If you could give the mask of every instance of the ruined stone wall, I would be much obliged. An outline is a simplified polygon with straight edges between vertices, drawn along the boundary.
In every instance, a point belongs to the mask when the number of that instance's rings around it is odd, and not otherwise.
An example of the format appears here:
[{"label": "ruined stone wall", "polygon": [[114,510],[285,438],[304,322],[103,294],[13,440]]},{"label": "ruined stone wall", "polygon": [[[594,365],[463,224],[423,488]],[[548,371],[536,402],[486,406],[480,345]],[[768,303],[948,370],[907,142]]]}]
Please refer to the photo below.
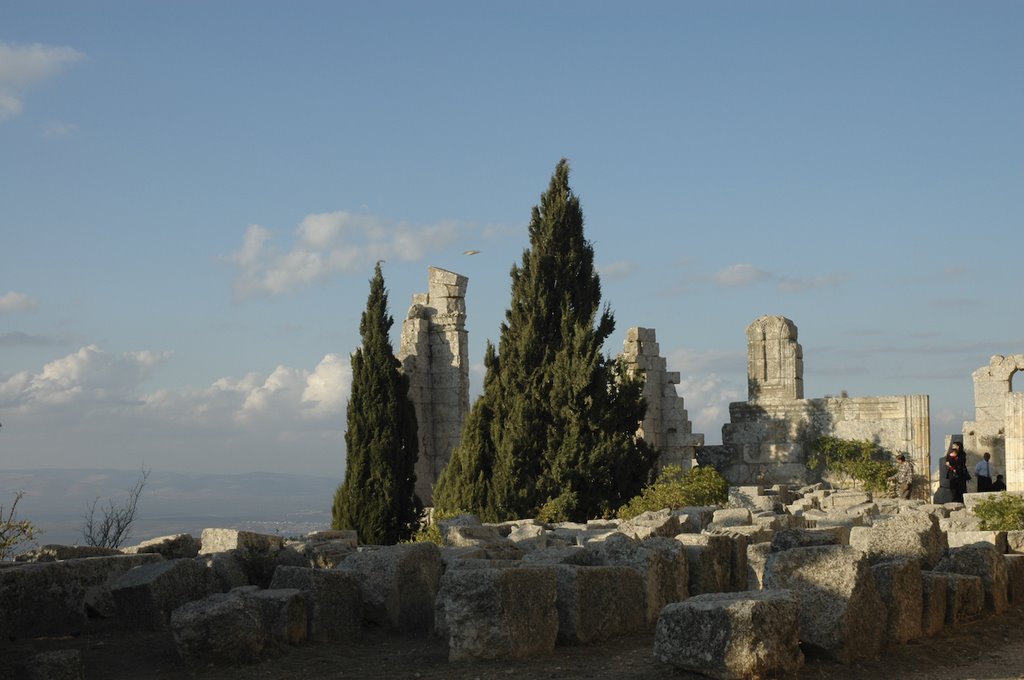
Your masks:
[{"label": "ruined stone wall", "polygon": [[[1021,444],[1013,443],[1014,449],[1011,453],[1010,429],[1018,427],[1017,421],[1020,417],[1021,394],[1012,392],[1012,380],[1017,371],[1024,371],[1024,354],[992,356],[988,365],[975,370],[972,375],[975,395],[975,420],[963,422],[963,442],[967,457],[968,468],[973,472],[974,466],[982,457],[983,453],[990,452],[993,474],[1003,474],[1009,491],[1024,491],[1024,450],[1020,450]],[[1016,481],[1011,486],[1011,470]]]},{"label": "ruined stone wall", "polygon": [[428,270],[428,292],[414,295],[411,307],[403,324],[398,356],[404,372],[410,379],[410,397],[415,409],[418,427],[419,456],[416,467],[416,492],[425,505],[432,505],[432,488],[459,441],[462,425],[469,411],[469,375],[468,338],[465,326],[466,315],[465,296],[469,278],[431,266]]},{"label": "ruined stone wall", "polygon": [[723,453],[716,456],[727,478],[734,485],[811,482],[806,467],[810,444],[819,436],[830,435],[845,439],[869,440],[892,452],[904,451],[914,465],[917,476],[916,491],[923,498],[930,490],[930,433],[929,400],[927,395],[879,397],[833,397],[803,399],[803,359],[795,324],[784,317],[760,317],[747,328],[749,401],[730,404],[730,422],[722,427]]},{"label": "ruined stone wall", "polygon": [[642,375],[645,379],[643,395],[647,403],[646,415],[638,430],[638,434],[659,451],[658,465],[660,469],[667,465],[677,465],[687,469],[691,467],[695,448],[703,445],[704,435],[692,433],[692,424],[684,407],[684,399],[679,396],[675,386],[681,381],[679,373],[666,371],[667,361],[661,356],[654,329],[635,327],[628,330],[622,355],[630,375]]}]

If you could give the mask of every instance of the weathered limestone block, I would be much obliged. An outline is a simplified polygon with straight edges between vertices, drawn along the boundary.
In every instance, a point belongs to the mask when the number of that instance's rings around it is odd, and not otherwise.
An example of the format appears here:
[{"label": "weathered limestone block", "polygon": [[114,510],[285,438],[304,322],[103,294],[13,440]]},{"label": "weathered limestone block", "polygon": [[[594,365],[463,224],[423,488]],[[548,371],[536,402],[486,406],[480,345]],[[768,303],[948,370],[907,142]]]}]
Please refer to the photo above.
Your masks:
[{"label": "weathered limestone block", "polygon": [[320,540],[313,542],[307,541],[300,551],[305,557],[309,566],[315,568],[330,569],[339,565],[357,549],[352,540],[345,538],[340,539]]},{"label": "weathered limestone block", "polygon": [[260,608],[264,624],[271,640],[295,645],[307,639],[309,622],[308,600],[299,589],[266,589],[247,593],[243,596],[250,599]]},{"label": "weathered limestone block", "polygon": [[945,533],[939,529],[937,517],[925,513],[903,512],[890,518],[876,521],[872,527],[853,527],[850,533],[849,545],[864,552],[872,564],[902,558],[911,558],[919,560],[923,569],[930,569],[940,560],[947,546]]},{"label": "weathered limestone block", "polygon": [[558,614],[556,603],[556,577],[554,568],[532,567],[525,568],[452,570],[445,573],[438,597],[438,612],[445,619],[436,625],[449,636],[449,661],[508,658],[523,658],[552,652],[557,638]]},{"label": "weathered limestone block", "polygon": [[179,654],[188,666],[197,669],[210,665],[252,664],[258,662],[269,637],[261,606],[257,601],[237,593],[214,594],[205,599],[188,603],[171,613],[170,626]]},{"label": "weathered limestone block", "polygon": [[1007,537],[1007,532],[1003,531],[952,531],[948,533],[948,548],[955,548],[980,543],[984,543],[989,544],[995,547],[996,551],[1002,554],[1009,553]]},{"label": "weathered limestone block", "polygon": [[593,555],[593,563],[604,566],[623,566],[632,568],[640,574],[645,585],[646,620],[653,625],[662,608],[668,603],[685,599],[688,595],[688,563],[686,554],[673,539],[657,537],[638,542],[621,534],[615,534],[603,542],[595,544],[589,548]]},{"label": "weathered limestone block", "polygon": [[243,563],[236,550],[220,553],[200,554],[195,559],[196,563],[207,569],[210,575],[212,590],[224,593],[236,588],[249,585],[249,580]]},{"label": "weathered limestone block", "polygon": [[940,528],[947,533],[967,531],[981,531],[981,520],[973,515],[953,517],[952,515],[947,518],[940,518]]},{"label": "weathered limestone block", "polygon": [[922,504],[915,509],[919,511],[934,515],[939,519],[948,518],[949,516],[949,509],[940,504]]},{"label": "weathered limestone block", "polygon": [[923,599],[922,622],[922,635],[927,636],[933,636],[944,628],[947,615],[947,605],[949,588],[947,575],[928,571],[922,571],[922,591]]},{"label": "weathered limestone block", "polygon": [[53,544],[47,544],[33,550],[27,551],[14,557],[15,562],[48,562],[75,559],[81,559],[95,557],[108,557],[122,554],[121,550],[103,547]]},{"label": "weathered limestone block", "polygon": [[849,539],[852,528],[856,526],[864,526],[864,522],[858,517],[850,517],[842,520],[838,520],[832,517],[828,517],[824,519],[818,519],[808,523],[807,527],[822,530],[833,530],[839,538],[841,545],[849,546]]},{"label": "weathered limestone block", "polygon": [[795,678],[804,661],[800,646],[800,606],[793,592],[781,590],[755,592],[702,594],[683,602],[667,605],[658,620],[653,653],[657,659],[681,669],[725,680],[743,680],[762,677]]},{"label": "weathered limestone block", "polygon": [[1024,604],[1024,555],[1016,554],[1009,554],[1004,556],[1006,561],[1008,580],[1008,599],[1015,607]]},{"label": "weathered limestone block", "polygon": [[[735,526],[717,529],[712,525],[708,532],[742,539],[747,544],[762,542],[770,542],[774,535],[774,531],[759,525]],[[740,591],[745,588],[739,588]]]},{"label": "weathered limestone block", "polygon": [[232,551],[240,562],[247,578],[248,583],[263,588],[267,588],[277,566],[284,564],[292,566],[305,566],[309,560],[293,550],[285,549],[284,539],[279,536],[232,529],[209,528],[202,531],[200,555]]},{"label": "weathered limestone block", "polygon": [[352,529],[345,529],[341,530],[332,530],[314,531],[307,534],[305,538],[305,542],[346,542],[353,548],[358,547],[358,535],[356,530]]},{"label": "weathered limestone block", "polygon": [[158,553],[166,559],[194,558],[199,554],[200,542],[190,534],[184,533],[154,538],[123,549],[124,554]]},{"label": "weathered limestone block", "polygon": [[[86,680],[85,670],[80,650],[76,649],[66,649],[43,652],[35,655],[26,663],[28,680]],[[5,667],[5,671],[10,669]]]},{"label": "weathered limestone block", "polygon": [[750,590],[754,591],[763,589],[765,568],[772,549],[772,544],[769,542],[750,543],[747,547],[747,581],[746,590]]},{"label": "weathered limestone block", "polygon": [[945,622],[951,625],[971,620],[980,617],[984,609],[985,595],[981,577],[952,573],[932,572],[945,578],[947,591],[946,614]]},{"label": "weathered limestone block", "polygon": [[842,537],[840,532],[834,529],[818,529],[789,529],[776,532],[771,541],[771,551],[776,552],[801,547],[809,547],[831,545],[842,545]]},{"label": "weathered limestone block", "polygon": [[784,514],[769,513],[765,512],[756,514],[752,516],[752,525],[759,526],[774,531],[793,528],[805,528],[805,523],[802,517],[783,513]]},{"label": "weathered limestone block", "polygon": [[526,553],[522,560],[523,564],[538,565],[551,565],[564,564],[582,566],[596,566],[599,557],[593,550],[577,545],[569,546],[553,546]]},{"label": "weathered limestone block", "polygon": [[745,507],[741,508],[725,508],[717,510],[713,513],[712,523],[707,527],[709,531],[734,526],[752,525],[752,516],[750,510]]},{"label": "weathered limestone block", "polygon": [[638,571],[629,567],[579,566],[563,565],[556,567],[557,587],[558,633],[557,642],[564,645],[585,644],[629,634],[641,629],[647,624],[646,599],[646,584]]},{"label": "weathered limestone block", "polygon": [[522,557],[523,552],[513,541],[502,535],[501,531],[498,526],[484,525],[454,525],[443,529],[445,544],[454,547],[473,547],[483,549],[490,559],[517,559]]},{"label": "weathered limestone block", "polygon": [[877,657],[882,647],[884,630],[878,623],[885,620],[886,609],[877,591],[867,558],[858,550],[844,546],[820,546],[793,549],[771,553],[766,569],[764,586],[768,589],[789,589],[795,591],[800,603],[800,638],[803,644],[820,651],[842,663],[851,663]]},{"label": "weathered limestone block", "polygon": [[214,528],[203,529],[201,540],[200,554],[223,552],[231,550],[244,550],[261,553],[275,553],[283,547],[284,539],[278,536],[234,529]]},{"label": "weathered limestone block", "polygon": [[566,541],[556,537],[542,526],[533,524],[516,525],[511,528],[508,538],[520,550],[525,554],[533,551],[556,547],[564,547],[568,545]]},{"label": "weathered limestone block", "polygon": [[324,570],[299,567],[282,566],[277,568],[270,585],[270,589],[285,589],[296,588],[302,591],[306,597],[309,610],[309,637],[321,641],[348,640],[361,631],[363,613],[361,576],[355,572],[343,570]]},{"label": "weathered limestone block", "polygon": [[668,509],[657,511],[649,511],[641,514],[636,517],[621,523],[618,527],[618,531],[623,534],[639,540],[654,537],[666,537],[671,538],[680,532],[680,519]]},{"label": "weathered limestone block", "polygon": [[1007,553],[1024,554],[1024,530],[1006,531],[1007,547]]},{"label": "weathered limestone block", "polygon": [[[685,546],[689,569],[689,577],[688,586],[690,595],[720,592],[728,592],[732,585],[732,570],[735,539],[724,535],[698,534],[679,534],[674,539]],[[745,581],[746,571],[745,566],[742,572]]]},{"label": "weathered limestone block", "polygon": [[873,504],[873,498],[871,494],[866,492],[847,490],[833,492],[819,501],[820,506],[824,511],[835,510],[846,510],[853,507]]},{"label": "weathered limestone block", "polygon": [[764,488],[761,486],[730,486],[728,490],[728,502],[730,506],[736,507],[749,508],[754,507],[754,499],[764,496]]},{"label": "weathered limestone block", "polygon": [[113,616],[116,610],[109,588],[112,583],[127,571],[139,565],[162,561],[163,557],[153,554],[141,555],[123,555],[20,564],[0,570],[0,638],[26,638],[80,633],[85,628],[89,611],[104,616]]},{"label": "weathered limestone block", "polygon": [[212,592],[211,574],[192,558],[181,558],[138,566],[126,573],[111,585],[111,594],[115,603],[120,624],[126,628],[136,630],[158,631],[167,629],[171,612],[186,603],[204,598]]},{"label": "weathered limestone block", "polygon": [[687,506],[675,509],[671,512],[680,518],[680,533],[699,533],[705,529],[712,521],[714,512],[720,508],[717,506]]},{"label": "weathered limestone block", "polygon": [[876,564],[872,566],[876,587],[888,611],[887,624],[887,641],[902,644],[922,636],[922,627],[924,603],[921,562],[915,558],[905,558]]},{"label": "weathered limestone block", "polygon": [[984,607],[987,612],[999,614],[1007,610],[1009,580],[1005,556],[989,543],[975,543],[950,549],[934,568],[936,572],[977,576],[981,578],[984,591]]},{"label": "weathered limestone block", "polygon": [[358,572],[362,577],[362,594],[365,619],[373,623],[402,631],[429,632],[433,626],[435,601],[440,587],[442,568],[440,550],[435,544],[423,542],[365,549],[353,554],[341,564],[341,568]]}]

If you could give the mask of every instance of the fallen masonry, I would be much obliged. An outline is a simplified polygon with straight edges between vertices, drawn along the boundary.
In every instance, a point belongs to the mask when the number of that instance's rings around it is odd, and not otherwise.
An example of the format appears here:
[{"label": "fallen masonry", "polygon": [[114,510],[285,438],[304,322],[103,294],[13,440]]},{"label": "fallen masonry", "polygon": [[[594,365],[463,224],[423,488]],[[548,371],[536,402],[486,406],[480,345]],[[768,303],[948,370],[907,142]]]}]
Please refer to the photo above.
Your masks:
[{"label": "fallen masonry", "polygon": [[[90,650],[74,644],[75,637],[100,624],[160,632],[173,638],[183,669],[254,664],[313,639],[337,646],[357,639],[370,627],[406,635],[438,636],[447,642],[449,661],[544,657],[563,645],[595,645],[644,630],[654,631],[653,656],[662,664],[716,678],[795,677],[809,656],[850,664],[897,652],[899,646],[972,620],[1024,606],[1024,532],[979,531],[970,493],[966,505],[880,498],[861,492],[832,490],[819,484],[799,489],[749,486],[730,489],[730,507],[682,508],[649,513],[628,521],[546,524],[531,519],[488,525],[467,514],[442,523],[443,544],[359,545],[354,532],[321,532],[296,540],[230,529],[207,529],[199,540],[187,535],[162,537],[116,553],[94,553],[71,546],[48,546],[0,565],[0,647],[12,678],[85,677]],[[17,642],[39,638],[68,640],[67,647],[34,655]]]}]

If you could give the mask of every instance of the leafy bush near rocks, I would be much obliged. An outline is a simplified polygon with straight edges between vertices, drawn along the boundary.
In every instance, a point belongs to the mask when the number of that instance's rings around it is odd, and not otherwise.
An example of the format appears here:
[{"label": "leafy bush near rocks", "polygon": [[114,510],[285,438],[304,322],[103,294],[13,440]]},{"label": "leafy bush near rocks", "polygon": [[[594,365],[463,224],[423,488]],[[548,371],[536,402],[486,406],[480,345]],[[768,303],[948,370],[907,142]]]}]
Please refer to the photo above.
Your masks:
[{"label": "leafy bush near rocks", "polygon": [[974,513],[981,521],[981,529],[988,531],[1003,531],[1024,530],[1024,498],[1014,494],[1001,493],[997,496],[980,501],[974,508]]},{"label": "leafy bush near rocks", "polygon": [[618,515],[620,519],[630,519],[645,512],[661,510],[665,508],[673,509],[690,506],[721,505],[728,501],[728,482],[713,468],[709,466],[695,467],[686,472],[679,466],[670,465],[665,467],[655,482],[644,488],[640,494],[631,500],[619,510]]},{"label": "leafy bush near rocks", "polygon": [[887,479],[896,472],[896,466],[892,461],[891,454],[874,442],[866,440],[850,440],[829,436],[823,436],[815,440],[811,445],[806,465],[811,470],[829,477],[829,481],[838,486],[848,484],[866,491],[883,492],[887,490]]}]

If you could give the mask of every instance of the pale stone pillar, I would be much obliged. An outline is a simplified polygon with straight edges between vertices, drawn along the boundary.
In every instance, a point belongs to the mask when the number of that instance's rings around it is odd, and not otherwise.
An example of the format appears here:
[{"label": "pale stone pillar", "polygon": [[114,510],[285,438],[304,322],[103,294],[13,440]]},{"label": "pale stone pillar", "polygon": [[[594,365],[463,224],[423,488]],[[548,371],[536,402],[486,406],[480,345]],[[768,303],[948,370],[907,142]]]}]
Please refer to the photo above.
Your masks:
[{"label": "pale stone pillar", "polygon": [[748,353],[748,401],[755,402],[765,400],[790,400],[803,399],[803,364],[802,349],[797,340],[797,326],[790,320],[781,316],[762,316],[747,327]]},{"label": "pale stone pillar", "polygon": [[1009,392],[1005,398],[1005,457],[1006,483],[1008,491],[1024,491],[1024,393],[1018,392]]},{"label": "pale stone pillar", "polygon": [[416,468],[416,492],[425,505],[432,505],[432,488],[459,441],[463,423],[469,411],[469,375],[468,336],[465,326],[466,314],[465,297],[469,278],[439,268],[428,267],[428,293],[415,295],[403,327],[398,357],[410,382],[410,395],[417,417],[419,453]]}]

